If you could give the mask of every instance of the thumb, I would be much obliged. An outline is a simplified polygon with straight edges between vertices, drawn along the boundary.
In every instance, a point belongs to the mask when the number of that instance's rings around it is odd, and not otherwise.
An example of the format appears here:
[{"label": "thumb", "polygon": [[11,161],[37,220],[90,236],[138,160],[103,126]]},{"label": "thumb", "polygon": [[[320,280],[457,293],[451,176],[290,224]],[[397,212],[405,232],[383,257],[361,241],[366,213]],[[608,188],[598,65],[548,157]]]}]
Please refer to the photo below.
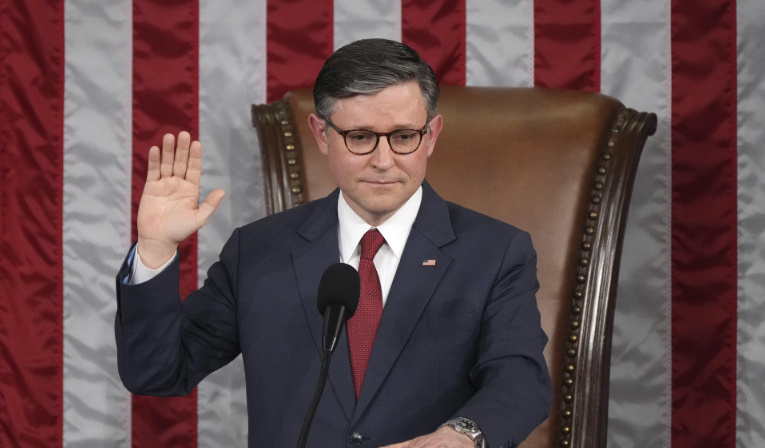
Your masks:
[{"label": "thumb", "polygon": [[217,209],[225,195],[225,191],[222,189],[216,189],[209,194],[204,202],[199,207],[197,218],[197,227],[201,228],[215,211]]}]

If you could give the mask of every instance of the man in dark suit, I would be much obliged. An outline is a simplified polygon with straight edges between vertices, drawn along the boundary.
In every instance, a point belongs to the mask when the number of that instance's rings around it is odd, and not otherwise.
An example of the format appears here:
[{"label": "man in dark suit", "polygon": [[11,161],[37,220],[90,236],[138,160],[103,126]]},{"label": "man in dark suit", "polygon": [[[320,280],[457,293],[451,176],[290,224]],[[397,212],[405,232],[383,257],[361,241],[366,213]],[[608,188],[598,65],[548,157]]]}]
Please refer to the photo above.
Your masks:
[{"label": "man in dark suit", "polygon": [[247,381],[250,447],[294,446],[319,368],[322,318],[316,309],[316,293],[323,269],[339,260],[358,268],[363,283],[359,309],[344,331],[332,362],[329,385],[319,405],[308,442],[311,447],[361,446],[411,448],[514,447],[548,416],[552,395],[549,375],[542,353],[546,341],[536,304],[536,258],[528,233],[441,199],[424,179],[427,159],[432,154],[444,121],[436,112],[438,88],[431,68],[408,46],[380,39],[370,39],[345,46],[330,57],[318,76],[314,93],[317,113],[308,120],[339,188],[327,197],[253,223],[236,230],[209,271],[204,286],[181,303],[178,296],[178,244],[203,225],[223,198],[223,190],[215,190],[197,207],[202,148],[186,134],[164,136],[163,147],[150,149],[148,177],[138,213],[138,240],[118,275],[118,312],[115,325],[121,378],[131,393],[159,395],[186,395],[208,374],[243,354]]}]

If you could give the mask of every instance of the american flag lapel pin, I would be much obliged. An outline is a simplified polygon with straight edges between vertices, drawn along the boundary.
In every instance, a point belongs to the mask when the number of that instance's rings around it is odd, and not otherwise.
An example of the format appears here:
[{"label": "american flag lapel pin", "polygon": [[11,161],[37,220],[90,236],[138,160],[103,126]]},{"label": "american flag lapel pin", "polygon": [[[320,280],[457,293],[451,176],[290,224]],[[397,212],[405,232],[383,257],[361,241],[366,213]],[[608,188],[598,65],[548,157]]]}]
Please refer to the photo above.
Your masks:
[{"label": "american flag lapel pin", "polygon": [[436,264],[436,260],[424,260],[422,265],[425,266],[435,266]]}]

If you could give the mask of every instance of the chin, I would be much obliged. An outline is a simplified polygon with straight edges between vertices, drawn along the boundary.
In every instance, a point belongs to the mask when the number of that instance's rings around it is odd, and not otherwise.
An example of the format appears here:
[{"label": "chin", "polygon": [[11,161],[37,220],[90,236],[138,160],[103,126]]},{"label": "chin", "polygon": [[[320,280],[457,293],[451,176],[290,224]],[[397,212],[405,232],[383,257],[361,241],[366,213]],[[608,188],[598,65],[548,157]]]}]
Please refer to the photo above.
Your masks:
[{"label": "chin", "polygon": [[369,212],[376,215],[384,215],[396,210],[405,203],[405,200],[401,200],[398,198],[375,198],[375,200],[365,201],[363,208]]},{"label": "chin", "polygon": [[386,203],[374,202],[365,207],[366,210],[377,215],[383,215],[391,212],[396,210],[400,205],[393,203]]}]

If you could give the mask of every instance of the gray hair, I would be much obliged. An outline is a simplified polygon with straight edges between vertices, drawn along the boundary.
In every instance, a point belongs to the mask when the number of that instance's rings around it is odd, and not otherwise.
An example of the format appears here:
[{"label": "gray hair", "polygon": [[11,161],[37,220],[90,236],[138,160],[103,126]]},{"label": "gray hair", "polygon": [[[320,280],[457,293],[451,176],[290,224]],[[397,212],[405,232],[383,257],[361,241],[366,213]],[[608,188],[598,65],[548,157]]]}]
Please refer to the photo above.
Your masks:
[{"label": "gray hair", "polygon": [[391,40],[375,38],[356,41],[340,48],[328,58],[317,77],[313,93],[315,108],[318,116],[323,119],[328,119],[334,111],[336,100],[353,96],[373,94],[393,85],[416,80],[420,88],[428,116],[428,122],[435,116],[440,91],[435,75],[430,65],[421,59],[417,52],[405,44]]}]

